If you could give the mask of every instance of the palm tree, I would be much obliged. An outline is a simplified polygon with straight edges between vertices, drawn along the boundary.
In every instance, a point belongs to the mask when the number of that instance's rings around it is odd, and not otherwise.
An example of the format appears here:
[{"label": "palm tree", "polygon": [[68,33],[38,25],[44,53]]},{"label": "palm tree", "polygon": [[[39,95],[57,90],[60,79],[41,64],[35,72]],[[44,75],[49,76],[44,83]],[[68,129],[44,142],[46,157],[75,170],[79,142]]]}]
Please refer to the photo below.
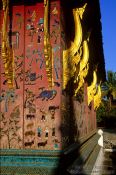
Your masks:
[{"label": "palm tree", "polygon": [[97,111],[97,120],[99,126],[100,124],[100,123],[104,126],[109,126],[111,127],[116,125],[116,71],[115,73],[111,71],[108,71],[107,74],[107,81],[103,83],[101,87],[102,91],[102,102],[99,107]]},{"label": "palm tree", "polygon": [[109,101],[109,105],[110,109],[111,109],[113,101],[115,101],[116,99],[116,72],[108,71],[107,74],[107,80],[104,84],[103,82],[102,89],[102,97],[107,97],[108,101]]}]

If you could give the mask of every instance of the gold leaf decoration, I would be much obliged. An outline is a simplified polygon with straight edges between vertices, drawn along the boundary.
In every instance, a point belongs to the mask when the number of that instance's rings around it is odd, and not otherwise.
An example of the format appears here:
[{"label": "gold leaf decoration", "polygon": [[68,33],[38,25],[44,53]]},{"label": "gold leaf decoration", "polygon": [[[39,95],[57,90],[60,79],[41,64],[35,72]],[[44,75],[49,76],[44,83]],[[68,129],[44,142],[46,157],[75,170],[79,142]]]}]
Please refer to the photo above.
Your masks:
[{"label": "gold leaf decoration", "polygon": [[101,103],[101,88],[99,84],[98,87],[96,95],[95,93],[94,100],[94,109],[97,110]]},{"label": "gold leaf decoration", "polygon": [[46,65],[46,70],[48,81],[49,87],[52,88],[53,86],[53,72],[52,74],[53,70],[52,70],[53,68],[53,51],[50,41],[50,37],[48,29],[48,20],[49,4],[49,0],[44,0],[44,53]]},{"label": "gold leaf decoration", "polygon": [[94,101],[94,96],[96,93],[97,88],[96,90],[97,80],[97,75],[95,70],[93,73],[93,81],[89,87],[87,87],[88,99],[88,106],[90,104],[93,99]]},{"label": "gold leaf decoration", "polygon": [[82,86],[83,86],[85,77],[87,76],[89,67],[88,61],[89,57],[89,51],[87,42],[86,39],[83,43],[83,56],[80,62],[79,74],[77,75],[75,83],[76,82],[78,82],[78,86],[76,90],[75,91],[75,97]]},{"label": "gold leaf decoration", "polygon": [[74,76],[77,71],[77,66],[81,59],[82,52],[81,52],[82,36],[82,31],[81,20],[87,4],[86,4],[81,8],[79,8],[73,9],[73,14],[75,26],[75,35],[74,40],[75,41],[71,42],[71,45],[69,49],[63,51],[63,89],[65,89],[69,80]]},{"label": "gold leaf decoration", "polygon": [[14,54],[12,48],[10,46],[8,32],[8,25],[9,9],[9,0],[2,0],[3,6],[3,10],[4,14],[3,19],[2,34],[2,57],[5,70],[5,75],[7,79],[8,86],[9,88],[13,88],[14,72],[13,73],[14,58]]}]

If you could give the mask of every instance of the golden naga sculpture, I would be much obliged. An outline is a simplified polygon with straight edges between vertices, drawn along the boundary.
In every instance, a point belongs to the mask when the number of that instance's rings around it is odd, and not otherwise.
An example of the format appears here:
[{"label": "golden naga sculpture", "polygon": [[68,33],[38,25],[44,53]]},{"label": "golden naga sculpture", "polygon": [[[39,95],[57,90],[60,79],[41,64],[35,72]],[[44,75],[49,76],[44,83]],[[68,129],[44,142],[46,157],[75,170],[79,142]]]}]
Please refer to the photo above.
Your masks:
[{"label": "golden naga sculpture", "polygon": [[3,62],[5,70],[5,75],[7,79],[8,86],[9,88],[13,88],[13,83],[14,75],[13,70],[14,56],[12,48],[10,46],[8,32],[8,25],[9,9],[9,0],[2,0],[3,6],[4,15],[3,19],[2,34],[2,50],[1,48],[2,54],[1,53],[3,61]]},{"label": "golden naga sculpture", "polygon": [[75,26],[75,35],[74,40],[75,41],[71,42],[71,45],[69,49],[63,51],[63,89],[65,89],[67,85],[67,84],[71,77],[73,77],[77,69],[77,66],[81,58],[81,54],[82,54],[81,50],[82,38],[82,31],[81,20],[87,4],[86,4],[81,8],[79,8],[73,9],[73,14]]},{"label": "golden naga sculpture", "polygon": [[97,110],[101,103],[101,95],[102,97],[101,92],[101,88],[99,84],[98,86],[97,93],[95,94],[94,99],[94,109]]},{"label": "golden naga sculpture", "polygon": [[44,0],[44,53],[46,65],[46,70],[48,81],[48,82],[50,89],[53,85],[53,72],[52,74],[53,70],[52,70],[53,68],[53,50],[51,46],[50,39],[50,37],[48,29],[48,18],[49,4],[49,0]]},{"label": "golden naga sculpture", "polygon": [[80,89],[83,85],[84,84],[84,80],[88,73],[89,66],[88,62],[89,58],[89,51],[87,42],[86,39],[83,43],[83,56],[80,62],[79,74],[78,75],[76,78],[75,82],[76,84],[78,81],[78,86],[76,90],[75,91],[75,95],[73,96],[77,96],[76,95]]},{"label": "golden naga sculpture", "polygon": [[93,74],[93,81],[89,87],[87,87],[88,99],[88,106],[90,104],[93,99],[94,101],[94,96],[96,93],[97,77],[96,71],[94,71]]}]

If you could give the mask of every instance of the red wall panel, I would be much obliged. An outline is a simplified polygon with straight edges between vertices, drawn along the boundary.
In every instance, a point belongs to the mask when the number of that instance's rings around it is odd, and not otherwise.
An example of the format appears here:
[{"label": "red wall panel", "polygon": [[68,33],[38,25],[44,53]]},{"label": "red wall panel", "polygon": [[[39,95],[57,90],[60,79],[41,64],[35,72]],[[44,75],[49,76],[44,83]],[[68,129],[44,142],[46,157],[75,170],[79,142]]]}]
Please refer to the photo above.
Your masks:
[{"label": "red wall panel", "polygon": [[[44,149],[59,149],[60,147],[61,138],[59,129],[61,117],[60,118],[61,88],[61,71],[60,48],[60,4],[53,1],[50,6],[50,35],[53,51],[54,62],[53,63],[53,71],[54,87],[51,89],[48,88],[48,81],[46,73],[46,67],[43,48],[44,48],[43,42],[44,32],[43,18],[44,16],[44,3],[39,3],[32,6],[13,6],[12,13],[13,13],[12,24],[12,45],[14,52],[14,68],[15,74],[14,83],[14,87],[12,90],[8,90],[6,79],[3,75],[1,84],[2,88],[2,93],[5,97],[1,101],[2,114],[3,118],[3,124],[7,119],[7,123],[5,125],[7,130],[7,134],[5,136],[5,128],[3,132],[2,143],[1,148],[21,148]],[[2,63],[2,71],[4,74],[4,66]],[[16,138],[11,135],[16,135],[18,140],[14,139]],[[11,97],[13,94],[13,100]]]}]

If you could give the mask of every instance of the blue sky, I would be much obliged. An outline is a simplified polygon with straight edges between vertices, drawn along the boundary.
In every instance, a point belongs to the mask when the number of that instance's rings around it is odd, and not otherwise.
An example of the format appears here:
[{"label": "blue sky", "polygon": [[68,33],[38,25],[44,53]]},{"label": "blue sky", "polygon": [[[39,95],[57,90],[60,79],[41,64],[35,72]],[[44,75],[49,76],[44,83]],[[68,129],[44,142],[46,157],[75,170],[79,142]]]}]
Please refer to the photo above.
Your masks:
[{"label": "blue sky", "polygon": [[101,15],[102,29],[103,43],[104,55],[105,59],[105,63],[106,71],[108,70],[112,70],[112,71],[116,72],[116,0],[100,0]]}]

